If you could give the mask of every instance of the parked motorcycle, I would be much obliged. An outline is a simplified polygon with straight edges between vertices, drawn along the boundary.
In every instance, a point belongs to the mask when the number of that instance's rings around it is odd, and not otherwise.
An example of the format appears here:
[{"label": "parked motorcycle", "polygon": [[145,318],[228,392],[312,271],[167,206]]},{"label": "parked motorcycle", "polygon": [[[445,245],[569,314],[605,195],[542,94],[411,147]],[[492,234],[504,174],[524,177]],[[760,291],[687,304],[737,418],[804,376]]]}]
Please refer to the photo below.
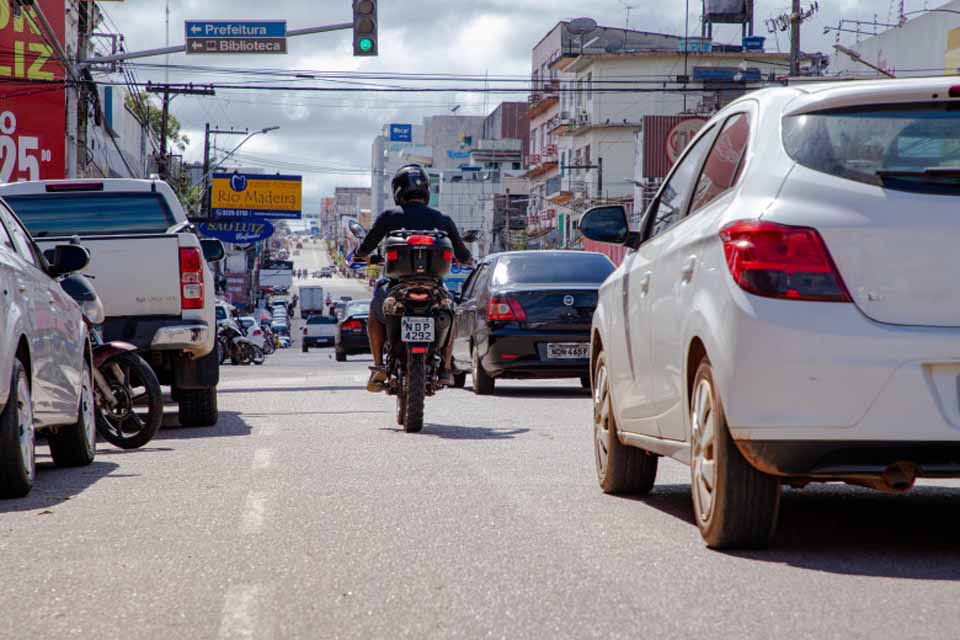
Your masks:
[{"label": "parked motorcycle", "polygon": [[221,365],[229,357],[233,365],[246,365],[252,363],[256,365],[262,365],[265,360],[265,355],[262,349],[251,342],[244,334],[239,324],[232,319],[226,319],[219,322],[218,339],[219,358]]},{"label": "parked motorcycle", "polygon": [[[454,300],[443,284],[443,277],[449,273],[453,257],[453,246],[445,232],[433,231],[399,231],[390,233],[384,241],[385,276],[396,282],[388,291],[382,306],[387,325],[387,340],[384,363],[388,374],[387,388],[389,394],[397,397],[396,420],[407,433],[421,432],[423,426],[425,398],[444,388],[439,382],[443,351],[453,324]],[[366,233],[359,224],[353,223],[349,228],[359,239]],[[370,256],[370,264],[383,262],[379,256]]]},{"label": "parked motorcycle", "polygon": [[81,305],[83,316],[93,345],[95,414],[97,433],[106,440],[121,449],[135,449],[143,446],[152,440],[161,425],[163,412],[163,396],[157,376],[148,363],[136,353],[137,348],[132,344],[116,341],[104,342],[99,329],[105,317],[103,306],[90,280],[81,274],[73,274],[61,280],[61,287]]}]

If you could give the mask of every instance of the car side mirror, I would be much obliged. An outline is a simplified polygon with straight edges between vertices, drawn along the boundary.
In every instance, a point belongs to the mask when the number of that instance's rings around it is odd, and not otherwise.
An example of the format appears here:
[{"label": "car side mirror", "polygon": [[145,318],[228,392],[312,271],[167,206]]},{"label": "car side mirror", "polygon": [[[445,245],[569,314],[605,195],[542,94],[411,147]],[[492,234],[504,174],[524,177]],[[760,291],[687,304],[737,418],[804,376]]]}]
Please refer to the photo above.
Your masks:
[{"label": "car side mirror", "polygon": [[90,261],[90,252],[84,247],[79,245],[69,244],[63,244],[47,250],[44,252],[44,256],[49,264],[53,276],[62,276],[80,271],[86,267]]},{"label": "car side mirror", "polygon": [[201,239],[201,246],[205,261],[210,262],[217,262],[221,260],[225,257],[225,249],[223,244],[220,240],[214,239]]},{"label": "car side mirror", "polygon": [[631,235],[625,209],[621,204],[612,206],[600,206],[589,209],[581,218],[579,224],[579,232],[588,239],[600,242],[616,244],[626,244]]}]

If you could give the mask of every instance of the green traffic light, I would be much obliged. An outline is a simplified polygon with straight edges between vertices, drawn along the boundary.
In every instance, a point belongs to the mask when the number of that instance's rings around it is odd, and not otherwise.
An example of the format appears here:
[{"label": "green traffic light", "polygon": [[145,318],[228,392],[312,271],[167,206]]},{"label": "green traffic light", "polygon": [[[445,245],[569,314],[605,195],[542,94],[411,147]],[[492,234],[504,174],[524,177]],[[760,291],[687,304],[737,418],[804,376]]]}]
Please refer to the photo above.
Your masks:
[{"label": "green traffic light", "polygon": [[372,50],[374,45],[372,39],[368,38],[361,38],[359,42],[359,46],[360,50],[364,52],[368,52]]}]

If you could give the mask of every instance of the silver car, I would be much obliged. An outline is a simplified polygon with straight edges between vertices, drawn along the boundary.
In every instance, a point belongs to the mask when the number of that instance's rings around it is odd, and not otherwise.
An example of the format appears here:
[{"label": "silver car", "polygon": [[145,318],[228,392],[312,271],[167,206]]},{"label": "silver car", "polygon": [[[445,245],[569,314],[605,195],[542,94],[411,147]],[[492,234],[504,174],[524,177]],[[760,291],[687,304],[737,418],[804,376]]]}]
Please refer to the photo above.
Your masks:
[{"label": "silver car", "polygon": [[61,245],[51,252],[51,262],[46,260],[16,216],[0,200],[0,293],[3,297],[3,313],[0,317],[0,484],[0,498],[25,496],[32,488],[35,476],[35,436],[38,430],[45,433],[56,466],[83,466],[93,462],[96,451],[91,349],[79,306],[60,286],[56,278],[84,268],[89,261],[89,253],[78,245]]}]

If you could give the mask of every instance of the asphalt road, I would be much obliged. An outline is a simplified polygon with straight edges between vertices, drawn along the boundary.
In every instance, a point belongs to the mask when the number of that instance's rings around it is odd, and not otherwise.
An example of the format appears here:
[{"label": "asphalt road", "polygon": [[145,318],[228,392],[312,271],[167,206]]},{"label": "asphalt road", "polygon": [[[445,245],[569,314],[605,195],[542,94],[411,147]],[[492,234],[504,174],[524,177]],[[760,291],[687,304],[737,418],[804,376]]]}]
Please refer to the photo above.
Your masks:
[{"label": "asphalt road", "polygon": [[[594,479],[589,395],[576,382],[503,383],[494,398],[479,398],[467,390],[449,390],[428,401],[426,428],[417,436],[396,429],[391,398],[365,393],[367,359],[336,364],[330,350],[287,350],[273,355],[263,367],[224,367],[220,399],[222,419],[216,428],[179,428],[172,414],[157,439],[141,451],[122,452],[102,443],[93,466],[59,471],[41,454],[37,486],[28,498],[0,503],[0,638],[74,637],[106,638],[392,638],[397,637],[630,638],[954,638],[960,636],[960,553],[956,512],[960,504],[960,483],[926,484],[904,498],[835,485],[786,491],[775,549],[763,552],[719,553],[705,549],[693,524],[686,467],[663,461],[655,491],[644,499],[603,496]],[[358,298],[367,291],[353,282],[324,280],[338,291]],[[309,248],[299,260],[319,260]]]}]

